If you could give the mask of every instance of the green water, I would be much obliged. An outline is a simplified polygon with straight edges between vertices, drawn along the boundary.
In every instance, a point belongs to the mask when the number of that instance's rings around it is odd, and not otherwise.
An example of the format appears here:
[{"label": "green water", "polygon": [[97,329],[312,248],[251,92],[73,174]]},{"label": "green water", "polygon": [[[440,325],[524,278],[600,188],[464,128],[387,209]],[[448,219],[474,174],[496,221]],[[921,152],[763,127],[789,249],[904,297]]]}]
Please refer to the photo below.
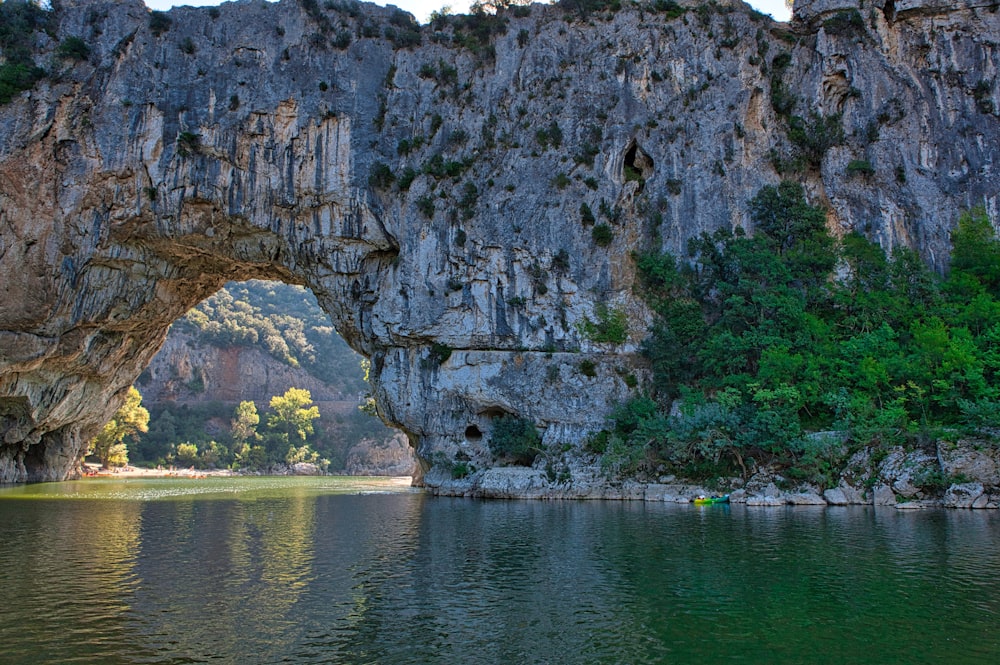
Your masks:
[{"label": "green water", "polygon": [[586,502],[491,502],[434,498],[385,480],[330,478],[224,478],[197,480],[94,481],[0,488],[0,663],[550,663],[1000,663],[1000,517],[994,512],[948,511],[907,512],[866,508],[757,508]]}]

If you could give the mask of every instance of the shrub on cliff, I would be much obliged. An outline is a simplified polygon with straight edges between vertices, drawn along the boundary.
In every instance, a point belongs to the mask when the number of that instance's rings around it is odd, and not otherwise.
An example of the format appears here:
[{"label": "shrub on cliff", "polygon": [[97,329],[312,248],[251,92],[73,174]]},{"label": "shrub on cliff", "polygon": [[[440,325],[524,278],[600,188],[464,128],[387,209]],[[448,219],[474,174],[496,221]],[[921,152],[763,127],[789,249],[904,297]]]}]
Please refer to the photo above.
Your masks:
[{"label": "shrub on cliff", "polygon": [[71,36],[62,41],[56,51],[57,55],[63,58],[80,61],[86,60],[90,54],[90,48],[81,37]]},{"label": "shrub on cliff", "polygon": [[541,451],[541,437],[533,422],[527,419],[509,415],[505,415],[493,420],[491,435],[489,439],[489,447],[491,451],[497,458],[515,465],[530,466]]},{"label": "shrub on cliff", "polygon": [[3,64],[0,64],[0,104],[5,104],[21,92],[32,88],[36,82],[45,76],[45,71],[35,65],[32,56],[33,36],[36,31],[43,30],[47,27],[51,18],[51,13],[41,8],[37,2],[21,0],[7,0],[0,4],[0,52],[3,56]]},{"label": "shrub on cliff", "polygon": [[154,36],[159,36],[168,31],[172,25],[172,20],[166,12],[154,10],[150,12],[149,19],[149,28]]}]

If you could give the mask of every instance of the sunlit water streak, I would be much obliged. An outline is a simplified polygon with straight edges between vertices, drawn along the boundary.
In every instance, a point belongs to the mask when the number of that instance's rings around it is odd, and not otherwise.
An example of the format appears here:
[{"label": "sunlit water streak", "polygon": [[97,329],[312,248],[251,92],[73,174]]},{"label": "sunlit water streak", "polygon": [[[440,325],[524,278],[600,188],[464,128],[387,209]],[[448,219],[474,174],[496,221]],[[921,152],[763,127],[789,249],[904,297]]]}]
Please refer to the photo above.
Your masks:
[{"label": "sunlit water streak", "polygon": [[432,498],[394,482],[334,478],[227,478],[198,480],[94,481],[1,489],[0,499],[0,663],[98,662],[103,663],[591,663],[975,663],[1000,662],[1000,521],[994,512],[947,511],[905,512],[859,508],[761,508],[584,502],[491,502]]}]

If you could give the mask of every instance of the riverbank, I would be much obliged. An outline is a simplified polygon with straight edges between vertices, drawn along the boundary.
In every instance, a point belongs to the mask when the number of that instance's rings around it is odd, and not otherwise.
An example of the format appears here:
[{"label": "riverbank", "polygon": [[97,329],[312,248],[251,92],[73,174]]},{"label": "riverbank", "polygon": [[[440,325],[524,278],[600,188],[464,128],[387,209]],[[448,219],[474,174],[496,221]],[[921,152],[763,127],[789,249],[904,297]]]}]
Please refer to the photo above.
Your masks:
[{"label": "riverbank", "polygon": [[511,466],[477,470],[462,478],[455,478],[447,470],[436,466],[423,477],[422,484],[434,495],[510,499],[593,499],[687,503],[700,494],[729,494],[731,503],[752,506],[823,505],[870,505],[909,510],[929,508],[1000,509],[1000,449],[992,440],[964,439],[956,442],[939,442],[931,449],[865,448],[852,455],[841,470],[823,484],[797,481],[782,475],[781,469],[760,469],[746,478],[717,478],[709,482],[692,481],[666,474],[646,479],[617,479],[604,472],[596,456],[561,459],[561,473],[551,474],[541,459],[533,467]]},{"label": "riverbank", "polygon": [[148,468],[129,466],[113,469],[107,469],[96,463],[84,463],[83,478],[151,478],[186,477],[191,478],[224,477],[242,475],[237,472],[227,469],[211,469],[177,468],[173,467],[167,468]]}]

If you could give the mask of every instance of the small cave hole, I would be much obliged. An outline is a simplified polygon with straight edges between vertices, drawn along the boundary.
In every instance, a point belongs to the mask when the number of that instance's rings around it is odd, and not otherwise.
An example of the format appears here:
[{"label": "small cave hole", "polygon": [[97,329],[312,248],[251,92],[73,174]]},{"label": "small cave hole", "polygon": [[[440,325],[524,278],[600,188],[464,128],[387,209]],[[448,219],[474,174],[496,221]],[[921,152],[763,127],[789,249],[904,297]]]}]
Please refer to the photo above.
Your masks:
[{"label": "small cave hole", "polygon": [[893,0],[886,0],[883,8],[883,12],[887,23],[891,26],[895,19],[896,14],[895,1]]},{"label": "small cave hole", "polygon": [[482,440],[483,434],[479,427],[474,424],[468,426],[465,430],[465,437],[468,441],[472,442],[476,442]]},{"label": "small cave hole", "polygon": [[641,184],[653,175],[654,163],[653,159],[633,140],[630,143],[624,155],[623,162],[623,178],[625,182],[636,181]]}]

